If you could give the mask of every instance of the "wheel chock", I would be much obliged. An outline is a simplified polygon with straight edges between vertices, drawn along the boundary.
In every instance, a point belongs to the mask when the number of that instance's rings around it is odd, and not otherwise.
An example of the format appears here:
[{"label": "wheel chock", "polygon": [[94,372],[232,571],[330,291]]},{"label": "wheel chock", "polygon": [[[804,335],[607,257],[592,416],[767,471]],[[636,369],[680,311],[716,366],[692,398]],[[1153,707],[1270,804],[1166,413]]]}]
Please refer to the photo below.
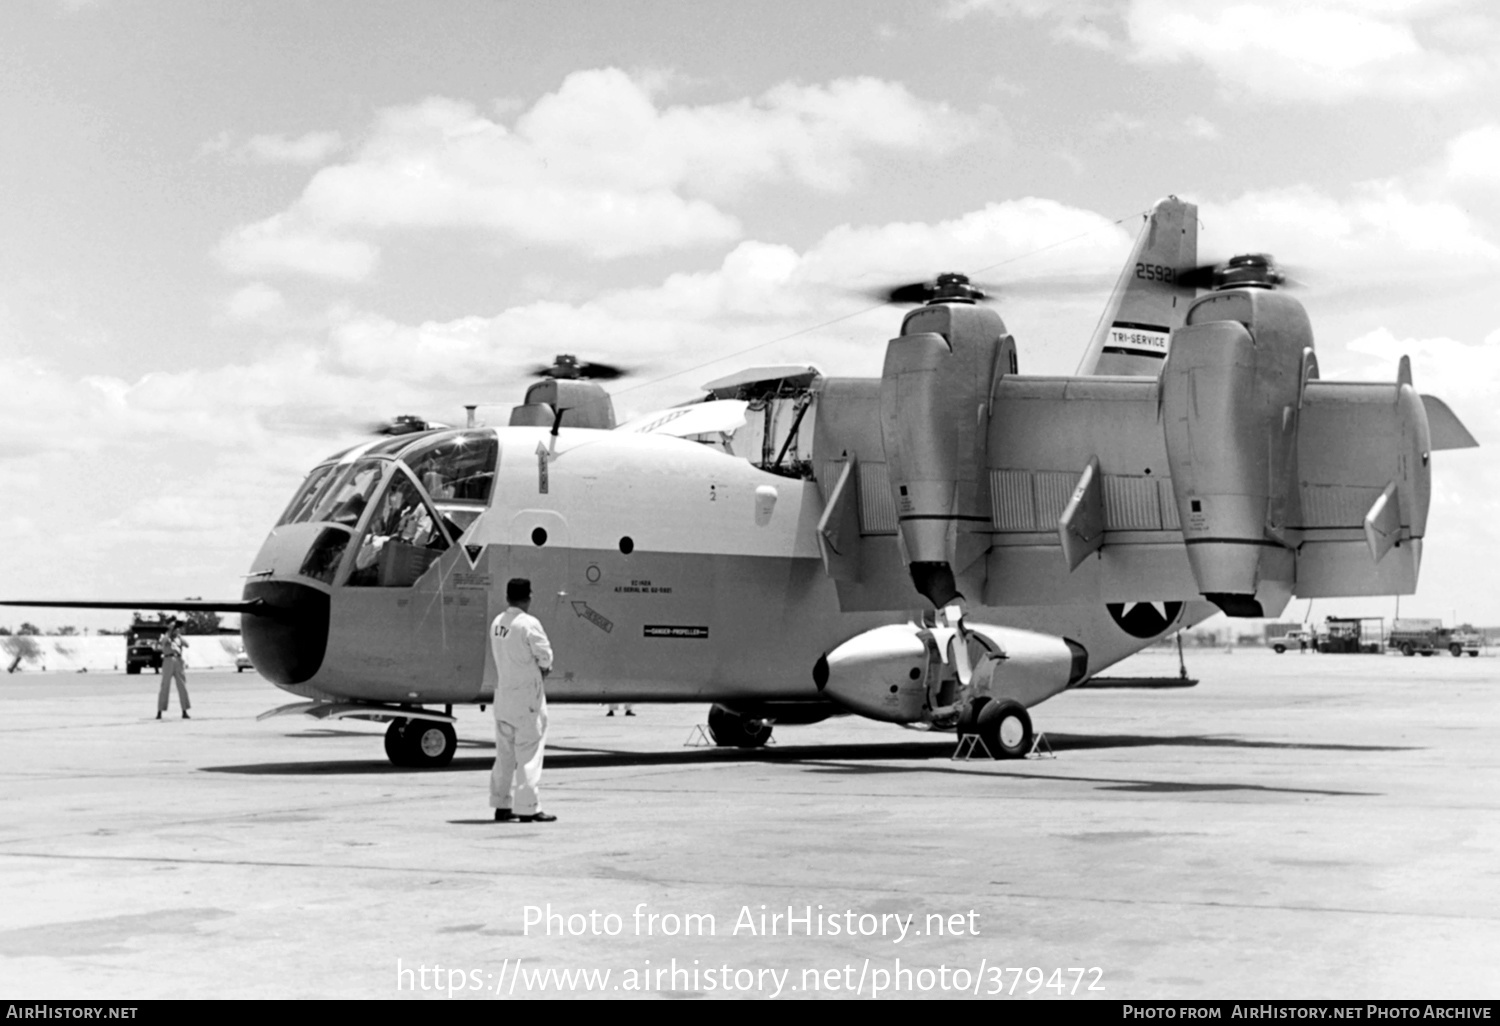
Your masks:
[{"label": "wheel chock", "polygon": [[967,734],[960,737],[954,752],[950,757],[950,761],[969,761],[981,757],[987,760],[994,761],[994,757],[979,734]]},{"label": "wheel chock", "polygon": [[683,744],[683,747],[713,747],[714,743],[706,731],[705,725],[699,724],[693,727],[687,739]]},{"label": "wheel chock", "polygon": [[1043,732],[1037,732],[1030,750],[1025,757],[1029,759],[1055,759],[1056,755]]}]

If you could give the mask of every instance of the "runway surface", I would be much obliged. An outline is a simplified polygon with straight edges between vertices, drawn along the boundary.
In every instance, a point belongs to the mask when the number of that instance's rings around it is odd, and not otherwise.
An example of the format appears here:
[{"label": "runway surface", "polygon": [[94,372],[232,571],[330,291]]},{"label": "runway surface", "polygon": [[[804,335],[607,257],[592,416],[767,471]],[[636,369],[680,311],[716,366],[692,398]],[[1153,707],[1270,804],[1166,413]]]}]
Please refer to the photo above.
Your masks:
[{"label": "runway surface", "polygon": [[[396,770],[385,761],[379,724],[253,718],[290,698],[247,672],[192,675],[193,720],[153,720],[156,678],[107,674],[19,674],[1,679],[0,990],[12,998],[341,997],[489,998],[597,993],[612,996],[867,996],[884,980],[887,996],[1170,998],[1496,998],[1495,952],[1500,950],[1500,663],[1491,658],[1296,655],[1242,650],[1187,653],[1197,689],[1068,693],[1032,711],[1057,758],[995,763],[951,761],[952,739],[849,718],[777,730],[777,745],[759,752],[684,747],[703,706],[641,706],[638,716],[606,718],[602,706],[553,706],[543,797],[554,825],[493,824],[485,797],[492,752],[488,714],[461,711],[459,756],[446,771]],[[1176,655],[1146,653],[1110,673],[1174,674]]]}]

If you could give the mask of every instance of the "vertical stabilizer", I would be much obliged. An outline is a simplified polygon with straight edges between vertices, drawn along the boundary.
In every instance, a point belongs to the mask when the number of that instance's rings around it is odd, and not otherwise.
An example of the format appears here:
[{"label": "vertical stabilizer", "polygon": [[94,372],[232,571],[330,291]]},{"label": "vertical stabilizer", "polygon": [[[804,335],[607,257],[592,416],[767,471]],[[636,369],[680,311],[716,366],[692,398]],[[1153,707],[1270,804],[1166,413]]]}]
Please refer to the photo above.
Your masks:
[{"label": "vertical stabilizer", "polygon": [[1176,274],[1197,264],[1197,206],[1170,196],[1155,204],[1121,273],[1079,369],[1079,375],[1107,374],[1142,376],[1159,375],[1168,350],[1170,332],[1181,326],[1188,304],[1196,297],[1196,289],[1175,284]]}]

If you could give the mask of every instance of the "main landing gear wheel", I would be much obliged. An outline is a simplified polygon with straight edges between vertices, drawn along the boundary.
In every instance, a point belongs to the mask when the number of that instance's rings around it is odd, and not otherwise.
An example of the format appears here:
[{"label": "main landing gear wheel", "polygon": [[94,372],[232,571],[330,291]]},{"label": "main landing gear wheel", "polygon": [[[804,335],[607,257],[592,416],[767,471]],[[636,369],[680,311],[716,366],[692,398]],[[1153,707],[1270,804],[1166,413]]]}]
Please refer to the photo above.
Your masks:
[{"label": "main landing gear wheel", "polygon": [[1034,738],[1031,720],[1025,708],[1015,701],[1006,699],[988,702],[980,708],[977,717],[977,732],[995,759],[1009,759],[1024,758],[1031,750]]},{"label": "main landing gear wheel", "polygon": [[439,768],[450,764],[456,750],[456,733],[452,725],[442,721],[400,719],[392,722],[385,735],[385,751],[393,765],[415,768]]},{"label": "main landing gear wheel", "polygon": [[765,720],[748,717],[724,705],[716,704],[710,708],[708,715],[708,729],[716,745],[722,747],[756,748],[764,746],[772,735],[773,725]]}]

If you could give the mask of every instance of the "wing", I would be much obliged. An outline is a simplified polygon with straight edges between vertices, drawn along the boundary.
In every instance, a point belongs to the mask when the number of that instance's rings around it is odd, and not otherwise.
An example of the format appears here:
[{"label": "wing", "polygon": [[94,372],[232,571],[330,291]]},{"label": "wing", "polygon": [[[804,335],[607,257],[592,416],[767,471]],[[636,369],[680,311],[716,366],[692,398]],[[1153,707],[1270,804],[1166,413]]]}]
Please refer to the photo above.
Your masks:
[{"label": "wing", "polygon": [[245,614],[265,614],[269,608],[263,600],[181,600],[170,602],[156,600],[134,601],[96,600],[29,600],[0,600],[0,606],[10,606],[52,608],[83,608],[189,612],[202,611],[226,612]]},{"label": "wing", "polygon": [[[1155,379],[1116,377],[1049,378],[1008,375],[995,388],[978,501],[961,530],[971,530],[984,555],[969,573],[983,581],[982,601],[985,606],[1057,605],[1195,599],[1202,595],[1185,542],[1181,518],[1192,502],[1174,487],[1163,420],[1161,384]],[[1283,563],[1290,593],[1305,597],[1406,593],[1414,589],[1426,523],[1431,450],[1474,441],[1455,416],[1436,399],[1418,396],[1405,380],[1385,384],[1309,381],[1291,428],[1297,432],[1294,493],[1285,497],[1283,515],[1261,544]],[[825,453],[817,469],[826,504],[818,527],[825,568],[837,583],[845,609],[907,609],[915,596],[896,541],[898,519],[880,439],[878,382],[829,379],[818,414],[819,447]],[[1428,413],[1438,404],[1444,425],[1429,432]]]}]

